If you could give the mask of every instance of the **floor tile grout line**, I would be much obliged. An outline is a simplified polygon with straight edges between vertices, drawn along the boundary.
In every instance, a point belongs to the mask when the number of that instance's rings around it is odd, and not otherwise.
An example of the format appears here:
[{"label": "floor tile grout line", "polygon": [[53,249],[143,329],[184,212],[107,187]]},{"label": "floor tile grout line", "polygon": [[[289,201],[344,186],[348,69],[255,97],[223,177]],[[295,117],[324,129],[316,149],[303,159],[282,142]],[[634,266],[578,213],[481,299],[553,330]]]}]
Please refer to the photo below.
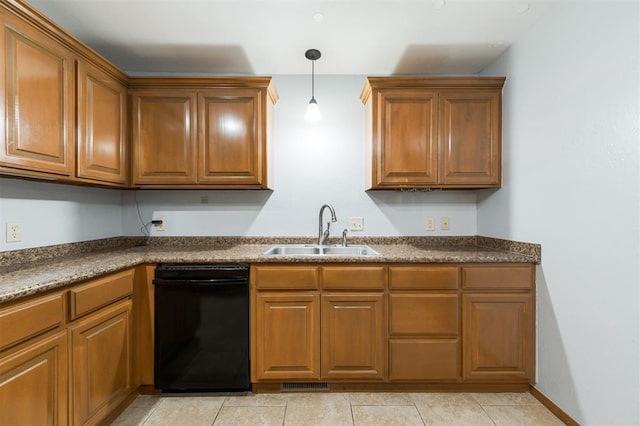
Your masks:
[{"label": "floor tile grout line", "polygon": [[483,405],[479,404],[478,404],[482,410],[487,416],[493,424],[497,426],[497,424],[495,420],[493,418],[485,409]]},{"label": "floor tile grout line", "polygon": [[413,404],[413,405],[419,416],[421,421],[422,421],[423,425],[424,426],[426,426],[426,421],[423,417],[420,411],[414,401]]},{"label": "floor tile grout line", "polygon": [[217,419],[221,412],[225,402],[226,402],[229,397],[229,395],[225,395],[225,396],[216,413],[210,426],[214,426],[215,423]]},{"label": "floor tile grout line", "polygon": [[162,402],[161,400],[152,406],[152,408],[143,419],[140,425],[140,426],[144,426],[147,422],[151,416],[155,411],[161,403]]}]

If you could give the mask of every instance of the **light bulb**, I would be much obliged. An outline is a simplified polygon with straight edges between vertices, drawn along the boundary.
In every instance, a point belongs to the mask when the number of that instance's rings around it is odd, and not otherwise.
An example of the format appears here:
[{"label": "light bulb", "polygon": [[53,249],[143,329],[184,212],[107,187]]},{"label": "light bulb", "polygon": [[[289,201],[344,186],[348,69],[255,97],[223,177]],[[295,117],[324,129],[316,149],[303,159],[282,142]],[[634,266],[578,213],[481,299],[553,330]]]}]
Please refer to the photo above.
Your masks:
[{"label": "light bulb", "polygon": [[311,122],[311,123],[320,121],[322,119],[322,115],[315,99],[313,97],[309,102],[304,118],[307,122]]}]

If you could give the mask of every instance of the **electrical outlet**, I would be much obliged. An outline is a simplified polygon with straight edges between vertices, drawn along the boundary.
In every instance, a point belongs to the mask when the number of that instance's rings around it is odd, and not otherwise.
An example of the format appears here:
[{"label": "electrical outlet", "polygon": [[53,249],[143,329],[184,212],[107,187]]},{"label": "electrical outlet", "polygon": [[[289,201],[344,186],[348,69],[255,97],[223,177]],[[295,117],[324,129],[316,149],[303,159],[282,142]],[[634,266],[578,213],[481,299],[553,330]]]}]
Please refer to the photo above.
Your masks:
[{"label": "electrical outlet", "polygon": [[165,231],[165,223],[163,219],[153,219],[161,222],[159,223],[154,224],[154,229],[157,231]]},{"label": "electrical outlet", "polygon": [[350,230],[353,231],[363,231],[364,228],[363,223],[364,220],[363,217],[353,217],[351,218],[350,219]]},{"label": "electrical outlet", "polygon": [[440,225],[441,230],[449,230],[449,225],[450,225],[449,221],[449,217],[441,217],[441,221]]},{"label": "electrical outlet", "polygon": [[425,220],[425,230],[428,231],[434,231],[435,229],[435,225],[434,218],[432,217],[426,217]]},{"label": "electrical outlet", "polygon": [[22,240],[22,236],[21,223],[9,222],[6,225],[6,243],[13,242],[19,242]]}]

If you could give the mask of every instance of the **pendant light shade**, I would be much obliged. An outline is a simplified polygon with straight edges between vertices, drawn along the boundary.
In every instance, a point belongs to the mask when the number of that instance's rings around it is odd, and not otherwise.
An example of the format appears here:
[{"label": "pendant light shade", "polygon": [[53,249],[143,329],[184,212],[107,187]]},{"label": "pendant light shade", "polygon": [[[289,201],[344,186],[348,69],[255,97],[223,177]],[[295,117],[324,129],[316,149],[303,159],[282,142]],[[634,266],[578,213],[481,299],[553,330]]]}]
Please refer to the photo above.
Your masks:
[{"label": "pendant light shade", "polygon": [[310,49],[305,52],[305,57],[311,61],[312,65],[312,96],[310,100],[304,117],[307,122],[317,122],[322,119],[322,115],[319,108],[314,96],[314,62],[321,57],[321,51],[314,49]]}]

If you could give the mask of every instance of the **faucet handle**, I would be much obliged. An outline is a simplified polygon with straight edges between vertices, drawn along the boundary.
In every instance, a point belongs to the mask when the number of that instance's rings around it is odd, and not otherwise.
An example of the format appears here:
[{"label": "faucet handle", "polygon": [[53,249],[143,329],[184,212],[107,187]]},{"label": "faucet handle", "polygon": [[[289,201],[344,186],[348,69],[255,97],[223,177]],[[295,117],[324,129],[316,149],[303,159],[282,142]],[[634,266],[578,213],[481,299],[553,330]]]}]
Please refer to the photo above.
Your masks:
[{"label": "faucet handle", "polygon": [[342,233],[342,245],[343,247],[347,247],[347,237],[348,229],[345,228]]}]

